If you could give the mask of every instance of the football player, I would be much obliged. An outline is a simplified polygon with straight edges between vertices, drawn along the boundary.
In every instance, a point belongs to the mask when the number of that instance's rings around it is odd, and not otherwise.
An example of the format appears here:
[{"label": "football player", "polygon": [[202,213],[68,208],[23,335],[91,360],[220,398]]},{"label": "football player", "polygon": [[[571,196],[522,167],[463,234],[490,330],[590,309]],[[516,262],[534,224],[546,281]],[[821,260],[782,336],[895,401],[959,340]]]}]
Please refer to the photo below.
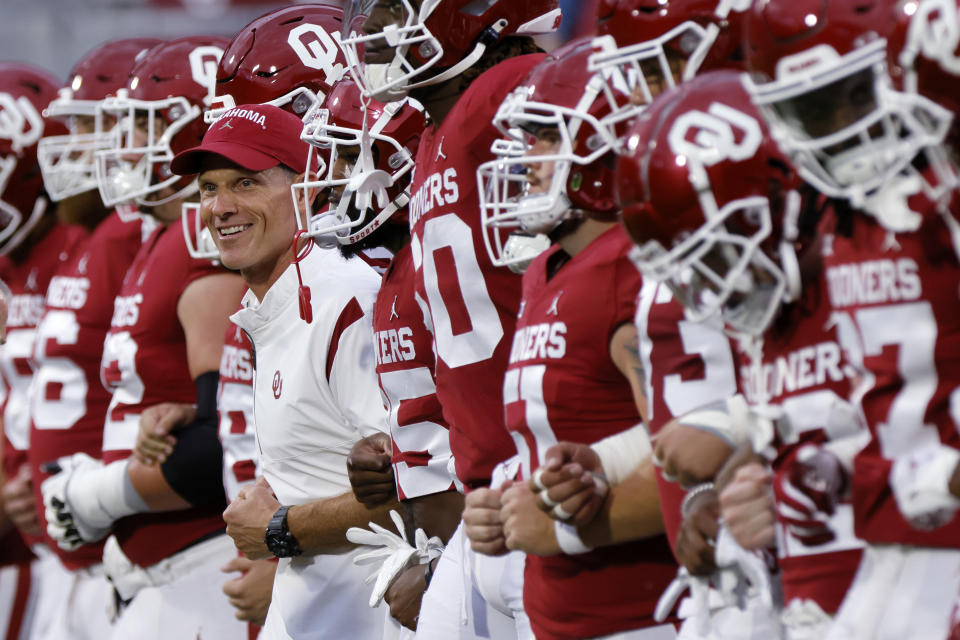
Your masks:
[{"label": "football player", "polygon": [[[263,632],[267,637],[380,637],[384,614],[368,610],[362,570],[353,565],[345,530],[373,519],[385,523],[386,507],[369,509],[354,498],[347,481],[345,462],[352,443],[386,427],[386,415],[378,398],[369,315],[381,277],[360,259],[343,259],[337,251],[319,247],[311,240],[301,243],[290,186],[304,178],[308,146],[300,140],[302,120],[272,105],[243,105],[227,111],[208,131],[201,144],[176,156],[172,169],[179,174],[196,175],[201,194],[200,213],[219,250],[223,264],[240,271],[249,289],[232,321],[250,335],[260,373],[253,382],[262,478],[256,485],[242,489],[224,514],[230,535],[247,558],[280,557],[272,600]],[[315,194],[306,191],[303,208]]]},{"label": "football player", "polygon": [[[771,140],[737,73],[714,72],[694,79],[654,103],[631,133],[644,142],[618,162],[618,176],[625,223],[639,246],[634,258],[643,272],[666,283],[689,310],[691,320],[708,317],[720,310],[727,326],[739,336],[741,388],[758,421],[747,435],[753,450],[766,455],[777,475],[773,483],[780,524],[766,527],[766,537],[754,521],[751,541],[737,528],[748,518],[755,518],[726,490],[722,497],[724,521],[731,532],[749,548],[777,544],[785,610],[783,618],[788,638],[818,638],[824,636],[860,561],[862,542],[853,535],[851,504],[824,504],[811,479],[817,470],[813,444],[830,448],[862,446],[865,431],[849,401],[853,370],[838,343],[837,327],[830,324],[831,307],[825,303],[826,286],[815,234],[816,206],[803,207],[793,167]],[[829,524],[818,528],[812,519],[796,516],[815,512]],[[699,134],[707,130],[723,133],[714,139]],[[776,432],[760,433],[762,423],[774,427]]]},{"label": "football player", "polygon": [[[516,452],[502,418],[502,384],[520,296],[520,278],[508,270],[494,268],[485,252],[474,172],[499,134],[490,121],[505,96],[541,58],[529,36],[557,28],[561,14],[555,0],[520,2],[496,0],[480,7],[466,0],[427,1],[385,0],[374,3],[360,33],[350,33],[342,41],[364,91],[382,101],[409,95],[422,103],[431,122],[418,148],[409,214],[416,295],[425,302],[434,333],[437,396],[450,429],[450,445],[458,478],[468,492],[489,485],[494,466]],[[518,554],[495,560],[463,553],[468,548],[459,531],[450,539],[423,600],[417,634],[426,638],[485,637],[516,633],[518,615],[521,633],[529,636],[518,587],[523,556]],[[463,590],[471,584],[484,597],[475,599]],[[485,584],[476,585],[477,572],[489,576]],[[466,611],[467,624],[462,624],[460,611]]]},{"label": "football player", "polygon": [[[104,421],[111,394],[101,386],[99,376],[102,347],[112,315],[114,298],[141,243],[141,222],[126,221],[102,205],[96,188],[93,151],[105,147],[104,132],[96,125],[95,109],[98,102],[125,86],[135,61],[160,40],[132,39],[104,43],[85,55],[72,69],[69,82],[47,107],[46,114],[68,124],[69,135],[44,135],[37,148],[45,187],[57,201],[57,217],[63,222],[81,225],[91,233],[73,247],[68,259],[60,264],[47,287],[43,317],[37,328],[33,358],[37,368],[30,394],[31,427],[28,452],[40,527],[47,534],[40,485],[46,474],[44,464],[79,451],[100,459]],[[104,549],[101,543],[69,551],[62,549],[48,535],[44,535],[52,556],[44,564],[44,574],[50,578],[41,580],[39,607],[45,614],[35,633],[36,638],[101,638],[108,634],[109,621],[103,606],[109,589],[98,570]]]},{"label": "football player", "polygon": [[[641,418],[638,408],[646,404],[633,315],[641,276],[626,256],[632,244],[617,222],[617,207],[611,192],[612,162],[620,142],[609,119],[622,117],[621,106],[630,103],[626,93],[608,93],[587,66],[598,45],[589,39],[574,42],[550,54],[502,104],[494,120],[503,134],[514,136],[496,159],[479,167],[482,214],[487,235],[518,226],[529,234],[546,233],[555,245],[533,261],[524,276],[520,313],[504,384],[504,407],[507,424],[520,452],[522,478],[532,477],[548,449],[560,439],[591,443],[635,425]],[[555,543],[563,554],[551,556],[527,555],[523,599],[536,638],[602,637],[675,638],[673,624],[659,625],[652,619],[656,601],[676,571],[663,531],[655,480],[650,473],[645,486],[635,494],[634,509],[641,513],[633,524],[635,537],[649,539],[595,550],[583,544],[574,526],[550,519],[535,506],[534,495],[524,482],[494,490],[478,489],[470,495],[464,517],[469,537],[487,553],[516,548],[543,553],[527,545]],[[479,509],[477,496],[489,504],[501,502],[501,509]],[[584,419],[583,406],[593,407],[590,419]],[[598,282],[610,283],[598,297]]]},{"label": "football player", "polygon": [[[829,638],[907,638],[946,637],[958,580],[957,527],[957,418],[949,400],[956,390],[957,278],[956,168],[948,158],[953,141],[947,137],[956,109],[955,37],[957,10],[955,2],[880,2],[861,6],[832,1],[815,7],[807,2],[753,5],[747,24],[747,64],[752,74],[747,86],[785,152],[791,156],[804,179],[830,198],[822,227],[826,291],[841,342],[854,355],[861,382],[854,394],[872,435],[870,442],[853,460],[851,482],[856,534],[870,544]],[[889,609],[878,611],[874,603],[896,601],[911,612],[906,618]]]},{"label": "football player", "polygon": [[[219,515],[224,503],[220,472],[220,449],[212,419],[216,408],[217,373],[228,314],[235,308],[241,292],[240,279],[208,261],[190,259],[179,223],[181,204],[195,186],[171,173],[168,166],[174,151],[198,141],[204,128],[201,112],[208,98],[214,68],[226,41],[198,36],[162,43],[136,63],[126,87],[98,105],[99,117],[114,116],[118,121],[111,148],[96,153],[98,185],[105,202],[135,202],[156,225],[135,256],[116,297],[101,364],[101,379],[113,395],[106,413],[103,441],[103,464],[82,453],[59,459],[60,472],[43,483],[49,533],[64,547],[73,548],[115,532],[104,548],[104,569],[113,584],[119,612],[111,637],[189,635],[236,637],[244,627],[232,617],[226,598],[208,588],[234,550]],[[197,420],[183,432],[175,452],[161,467],[148,467],[129,457],[143,410],[162,401],[197,402]],[[164,624],[146,624],[160,616]]]},{"label": "football player", "polygon": [[[0,98],[7,123],[0,137],[0,279],[9,284],[6,342],[0,350],[0,372],[3,390],[2,412],[3,418],[3,505],[6,513],[2,560],[4,616],[0,621],[7,633],[31,633],[31,615],[35,606],[37,583],[32,584],[31,553],[24,544],[33,545],[42,542],[42,533],[33,499],[32,475],[27,458],[30,430],[29,389],[34,373],[32,358],[37,326],[41,320],[48,283],[73,246],[83,238],[85,230],[59,223],[44,190],[37,160],[37,143],[44,134],[56,134],[65,131],[60,123],[42,116],[44,109],[55,96],[61,82],[42,69],[20,63],[1,63],[0,68]],[[20,532],[8,529],[12,523]]]}]

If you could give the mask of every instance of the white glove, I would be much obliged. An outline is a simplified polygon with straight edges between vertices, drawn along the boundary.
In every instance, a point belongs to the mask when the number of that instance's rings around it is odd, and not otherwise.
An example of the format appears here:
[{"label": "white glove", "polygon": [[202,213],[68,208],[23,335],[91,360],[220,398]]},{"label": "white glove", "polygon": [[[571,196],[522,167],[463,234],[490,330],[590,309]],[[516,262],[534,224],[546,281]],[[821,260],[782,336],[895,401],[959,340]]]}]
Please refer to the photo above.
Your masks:
[{"label": "white glove", "polygon": [[396,534],[373,522],[369,523],[371,531],[353,526],[347,530],[346,537],[351,542],[374,548],[353,558],[356,565],[380,563],[379,567],[365,579],[365,584],[375,581],[374,588],[369,601],[369,607],[375,607],[379,605],[392,582],[405,570],[409,567],[427,562],[439,556],[443,549],[442,541],[437,537],[428,538],[421,528],[415,532],[416,547],[410,545],[403,536],[404,526],[401,516],[395,510],[391,510],[390,515],[400,535]]},{"label": "white glove", "polygon": [[960,460],[960,451],[937,443],[919,447],[902,456],[896,458],[891,469],[889,481],[900,512],[914,526],[919,529],[928,530],[942,526],[951,520],[955,512],[960,506],[960,500],[949,491],[949,482]]},{"label": "white glove", "polygon": [[688,617],[695,619],[696,630],[699,635],[705,636],[709,633],[711,616],[710,599],[710,584],[709,579],[691,575],[685,567],[680,567],[676,576],[663,593],[658,601],[654,614],[655,621],[662,622],[666,619],[683,593],[689,589],[691,595],[692,611]]},{"label": "white glove", "polygon": [[107,465],[82,452],[58,459],[59,472],[44,481],[41,486],[47,523],[47,532],[64,550],[73,550],[82,545],[100,540],[108,534],[116,520],[136,512],[131,509],[124,497],[127,467],[127,461],[120,461]]},{"label": "white glove", "polygon": [[721,525],[716,541],[715,562],[720,568],[713,580],[714,584],[728,604],[744,609],[748,598],[758,598],[767,609],[772,609],[775,605],[775,589],[779,593],[779,585],[774,583],[765,552],[746,551],[735,541],[731,533]]}]

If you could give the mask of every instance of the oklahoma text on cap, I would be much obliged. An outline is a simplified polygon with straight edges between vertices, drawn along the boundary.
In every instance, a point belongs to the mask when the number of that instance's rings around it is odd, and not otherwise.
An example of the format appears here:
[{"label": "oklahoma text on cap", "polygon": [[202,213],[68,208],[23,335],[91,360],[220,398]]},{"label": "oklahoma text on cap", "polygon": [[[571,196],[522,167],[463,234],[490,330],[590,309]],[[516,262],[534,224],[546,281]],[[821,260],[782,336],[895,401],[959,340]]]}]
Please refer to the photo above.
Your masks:
[{"label": "oklahoma text on cap", "polygon": [[177,154],[171,162],[171,172],[180,175],[192,175],[201,172],[203,155],[208,153],[218,155],[250,171],[262,171],[281,164],[299,173],[305,172],[309,145],[300,139],[303,123],[298,117],[275,106],[258,104],[238,106],[224,113],[207,131],[200,145]]}]

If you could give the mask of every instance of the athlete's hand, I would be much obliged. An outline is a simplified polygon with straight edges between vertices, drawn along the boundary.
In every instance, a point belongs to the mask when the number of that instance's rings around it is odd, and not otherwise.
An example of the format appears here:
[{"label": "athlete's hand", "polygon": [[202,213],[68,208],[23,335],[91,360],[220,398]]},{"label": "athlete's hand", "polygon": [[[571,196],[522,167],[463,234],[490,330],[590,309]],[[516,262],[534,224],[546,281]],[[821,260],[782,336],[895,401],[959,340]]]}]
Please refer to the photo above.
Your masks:
[{"label": "athlete's hand", "polygon": [[102,499],[104,494],[103,481],[104,463],[84,453],[79,452],[72,455],[59,458],[56,462],[57,472],[43,481],[41,485],[48,535],[57,542],[60,547],[66,550],[74,550],[82,545],[101,540],[110,532],[114,521],[109,504]]},{"label": "athlete's hand", "polygon": [[753,550],[771,546],[775,543],[775,528],[776,516],[772,488],[772,474],[769,469],[753,461],[737,469],[732,479],[720,494],[721,516],[734,539],[744,549]]},{"label": "athlete's hand", "polygon": [[787,458],[776,475],[774,486],[779,520],[785,524],[792,535],[806,545],[822,545],[836,538],[829,521],[848,484],[846,473],[835,455],[818,446],[807,444],[799,447]]},{"label": "athlete's hand", "polygon": [[423,595],[427,587],[424,576],[427,564],[423,563],[409,567],[397,576],[386,591],[384,599],[389,605],[391,616],[404,626],[412,630],[416,630],[418,616]]},{"label": "athlete's hand", "polygon": [[397,494],[393,468],[391,464],[392,446],[390,435],[383,433],[376,433],[357,442],[352,448],[347,460],[348,475],[354,494],[359,502],[369,505],[378,505],[397,499]]},{"label": "athlete's hand", "polygon": [[676,552],[678,560],[692,576],[711,576],[717,569],[715,558],[715,544],[719,529],[720,505],[717,494],[710,490],[697,494],[686,506],[686,513],[678,533],[676,543]]},{"label": "athlete's hand", "polygon": [[653,438],[654,452],[654,459],[659,466],[665,479],[678,482],[682,487],[691,487],[712,479],[732,453],[733,449],[719,437],[701,429],[675,422],[671,422]]},{"label": "athlete's hand", "polygon": [[255,484],[242,488],[237,496],[228,506],[222,515],[227,526],[225,531],[234,541],[237,548],[247,557],[254,560],[273,557],[265,542],[266,528],[273,515],[281,506],[266,480],[260,477]]},{"label": "athlete's hand", "polygon": [[236,556],[220,569],[225,573],[242,572],[239,576],[226,581],[222,588],[230,603],[236,610],[235,615],[237,619],[263,626],[271,600],[273,584],[277,563],[271,559],[251,560],[243,556]]},{"label": "athlete's hand", "polygon": [[526,483],[516,483],[502,492],[500,515],[507,548],[511,550],[520,550],[530,554],[545,556],[562,553],[555,536],[554,520],[538,508],[535,495]]},{"label": "athlete's hand", "polygon": [[915,527],[922,530],[929,530],[946,525],[960,508],[960,499],[952,493],[951,485],[955,483],[954,479],[960,471],[960,453],[954,448],[943,445],[938,442],[920,446],[896,457],[890,471],[890,485],[901,514]]},{"label": "athlete's hand", "polygon": [[502,492],[511,486],[512,480],[506,480],[500,489],[481,488],[470,491],[465,498],[465,508],[463,513],[464,531],[471,543],[471,547],[477,552],[495,556],[507,553],[506,541],[500,516]]},{"label": "athlete's hand", "polygon": [[155,464],[162,464],[173,451],[176,441],[176,437],[170,434],[175,430],[193,421],[196,414],[196,409],[193,405],[174,403],[163,403],[146,408],[141,415],[136,443],[132,455],[141,463],[148,466]]},{"label": "athlete's hand", "polygon": [[561,442],[546,450],[543,465],[539,467],[530,480],[530,488],[536,496],[536,505],[553,518],[566,521],[575,526],[585,525],[594,519],[602,506],[609,488],[604,476],[600,458],[590,446],[578,443]]},{"label": "athlete's hand", "polygon": [[42,534],[38,519],[29,465],[24,464],[19,470],[17,475],[7,479],[3,486],[3,504],[6,514],[17,528],[26,535],[37,536]]}]

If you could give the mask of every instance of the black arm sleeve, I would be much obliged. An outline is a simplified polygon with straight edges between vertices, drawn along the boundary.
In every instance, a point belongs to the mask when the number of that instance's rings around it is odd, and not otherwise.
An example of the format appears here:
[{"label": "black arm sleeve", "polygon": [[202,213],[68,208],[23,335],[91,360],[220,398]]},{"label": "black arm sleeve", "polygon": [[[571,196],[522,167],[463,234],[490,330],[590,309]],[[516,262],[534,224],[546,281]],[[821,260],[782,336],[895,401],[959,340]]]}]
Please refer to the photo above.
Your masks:
[{"label": "black arm sleeve", "polygon": [[223,484],[223,454],[218,434],[217,391],[219,376],[218,372],[210,371],[202,374],[195,380],[197,392],[197,413],[194,421],[176,431],[177,440],[173,453],[161,464],[161,470],[167,482],[179,496],[194,506],[201,506],[213,503],[225,505],[226,501]]}]

